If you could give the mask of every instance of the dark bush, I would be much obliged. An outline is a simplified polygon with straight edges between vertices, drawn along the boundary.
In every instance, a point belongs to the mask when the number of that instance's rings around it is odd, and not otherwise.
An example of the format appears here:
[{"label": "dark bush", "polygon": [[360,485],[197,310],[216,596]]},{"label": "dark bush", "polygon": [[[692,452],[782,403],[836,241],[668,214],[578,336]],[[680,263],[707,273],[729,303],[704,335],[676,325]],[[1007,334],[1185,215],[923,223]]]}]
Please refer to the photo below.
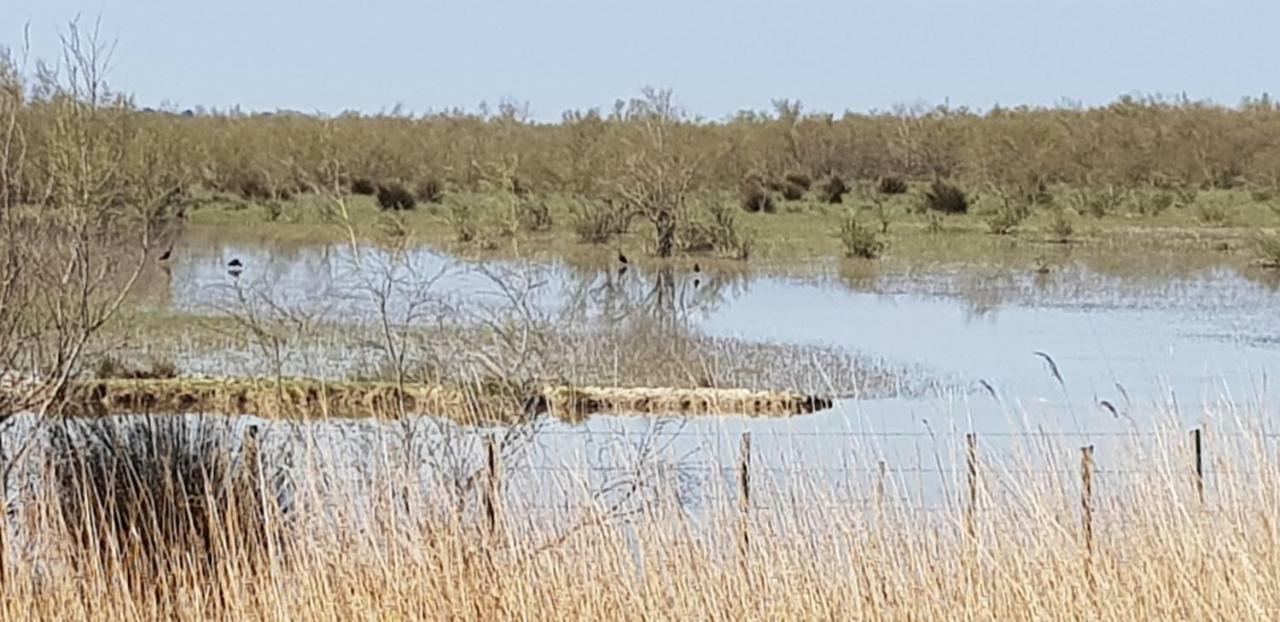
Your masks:
[{"label": "dark bush", "polygon": [[967,212],[969,207],[968,199],[964,191],[955,185],[937,178],[932,184],[930,188],[924,195],[924,204],[927,209],[948,214],[962,214]]},{"label": "dark bush", "polygon": [[351,193],[356,195],[371,196],[375,195],[377,191],[377,184],[368,178],[360,177],[352,180],[350,184]]},{"label": "dark bush", "polygon": [[744,181],[740,190],[740,205],[745,211],[755,213],[759,212],[772,213],[777,209],[772,195],[768,189],[755,178],[750,177]]},{"label": "dark bush", "polygon": [[416,195],[417,199],[425,203],[436,204],[442,202],[444,195],[444,189],[443,184],[437,179],[433,178],[429,178],[419,182],[416,188]]},{"label": "dark bush", "polygon": [[792,185],[800,187],[804,192],[810,189],[812,184],[812,180],[810,176],[806,174],[797,172],[786,174],[785,181]]},{"label": "dark bush", "polygon": [[805,187],[804,187],[789,180],[782,184],[779,192],[785,200],[792,201],[796,201],[800,200],[804,197]]},{"label": "dark bush", "polygon": [[900,177],[890,175],[881,177],[878,181],[877,186],[877,191],[882,194],[905,194],[908,190],[908,184]]},{"label": "dark bush", "polygon": [[133,578],[145,581],[161,577],[177,559],[215,573],[218,561],[233,550],[245,553],[248,560],[264,559],[270,541],[280,544],[265,518],[281,510],[281,487],[262,480],[256,428],[248,433],[243,444],[236,441],[231,424],[221,420],[160,415],[130,419],[66,419],[51,428],[48,447],[55,492],[70,541],[84,552],[71,558],[90,567],[98,562],[137,575]]},{"label": "dark bush", "polygon": [[842,203],[844,195],[849,192],[849,188],[843,179],[839,176],[833,175],[818,186],[818,195],[819,199],[826,203],[833,204],[837,204]]},{"label": "dark bush", "polygon": [[406,189],[402,184],[395,182],[388,183],[378,184],[376,192],[377,201],[381,209],[397,211],[412,210],[417,205],[413,194]]}]

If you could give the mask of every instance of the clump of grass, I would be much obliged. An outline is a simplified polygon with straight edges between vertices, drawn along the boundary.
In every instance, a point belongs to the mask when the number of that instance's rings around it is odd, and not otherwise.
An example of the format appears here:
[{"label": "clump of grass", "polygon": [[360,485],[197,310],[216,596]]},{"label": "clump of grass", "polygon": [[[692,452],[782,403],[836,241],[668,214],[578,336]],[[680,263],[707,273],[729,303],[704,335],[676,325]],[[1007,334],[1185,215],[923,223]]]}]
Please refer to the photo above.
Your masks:
[{"label": "clump of grass", "polygon": [[1126,200],[1127,192],[1113,185],[1097,190],[1080,189],[1070,195],[1068,199],[1078,213],[1088,215],[1100,219],[1116,211]]},{"label": "clump of grass", "polygon": [[443,184],[437,178],[431,177],[419,182],[415,189],[415,193],[417,200],[430,204],[438,204],[442,202],[445,195]]},{"label": "clump of grass", "polygon": [[1069,242],[1074,233],[1074,226],[1066,209],[1061,207],[1053,210],[1052,214],[1052,218],[1048,226],[1048,231],[1054,241],[1061,243]]},{"label": "clump of grass", "polygon": [[740,204],[743,210],[752,213],[774,213],[776,209],[776,204],[772,195],[767,187],[756,176],[750,176],[742,182],[740,189]]},{"label": "clump of grass", "polygon": [[845,255],[850,258],[875,259],[879,258],[886,246],[874,231],[864,226],[854,217],[849,217],[842,223],[839,233],[840,239],[845,250]]},{"label": "clump of grass", "polygon": [[152,358],[146,367],[135,367],[112,355],[108,354],[98,359],[93,369],[93,375],[100,379],[171,379],[179,376],[179,368],[174,362],[166,358]]},{"label": "clump of grass", "polygon": [[900,177],[893,175],[887,175],[879,178],[876,188],[879,193],[888,195],[905,194],[908,190],[908,185],[906,181]]},{"label": "clump of grass", "polygon": [[1232,211],[1228,205],[1218,201],[1206,201],[1197,202],[1196,214],[1199,222],[1208,226],[1221,227],[1230,226],[1232,218]]},{"label": "clump of grass", "polygon": [[380,208],[384,210],[397,211],[413,210],[416,206],[416,200],[413,194],[404,185],[397,182],[385,182],[377,185],[376,198]]},{"label": "clump of grass", "polygon": [[538,232],[550,230],[554,222],[547,201],[523,198],[518,200],[517,209],[519,210],[518,219],[520,225],[525,231]]},{"label": "clump of grass", "polygon": [[609,200],[577,199],[570,202],[569,209],[572,221],[572,229],[581,242],[596,244],[605,244],[628,229],[629,220],[620,208]]},{"label": "clump of grass", "polygon": [[1280,234],[1273,233],[1260,235],[1255,242],[1255,254],[1258,259],[1259,264],[1264,267],[1274,269],[1280,269]]},{"label": "clump of grass", "polygon": [[946,214],[963,214],[969,211],[969,200],[965,192],[956,185],[940,179],[935,179],[928,190],[923,194],[923,205],[925,209]]},{"label": "clump of grass", "polygon": [[1029,206],[1019,201],[1005,198],[1001,204],[988,211],[985,220],[990,233],[998,235],[1009,235],[1015,232],[1020,225],[1030,216]]},{"label": "clump of grass", "polygon": [[457,202],[452,205],[449,211],[448,220],[454,232],[456,240],[461,243],[470,243],[476,240],[480,232],[478,219],[474,208],[468,202]]},{"label": "clump of grass", "polygon": [[830,204],[839,204],[843,202],[843,198],[850,191],[849,187],[841,177],[833,174],[821,183],[817,189],[817,195],[820,201]]},{"label": "clump of grass", "polygon": [[229,421],[164,415],[130,419],[66,419],[52,429],[49,442],[52,481],[68,539],[80,552],[70,557],[82,568],[108,567],[143,582],[163,575],[177,559],[211,580],[225,556],[231,553],[250,565],[262,559],[269,546],[279,546],[278,531],[268,528],[268,516],[279,519],[279,495],[270,496],[271,486],[262,479],[256,451],[237,452]]},{"label": "clump of grass", "polygon": [[688,253],[703,253],[712,252],[728,257],[744,261],[749,259],[754,249],[755,235],[741,227],[733,210],[722,203],[713,202],[705,207],[696,210],[679,225],[678,234],[681,251]]},{"label": "clump of grass", "polygon": [[1161,189],[1153,189],[1142,191],[1134,191],[1129,194],[1130,211],[1143,216],[1154,217],[1159,215],[1168,209],[1175,206],[1178,200],[1178,195],[1169,190]]}]

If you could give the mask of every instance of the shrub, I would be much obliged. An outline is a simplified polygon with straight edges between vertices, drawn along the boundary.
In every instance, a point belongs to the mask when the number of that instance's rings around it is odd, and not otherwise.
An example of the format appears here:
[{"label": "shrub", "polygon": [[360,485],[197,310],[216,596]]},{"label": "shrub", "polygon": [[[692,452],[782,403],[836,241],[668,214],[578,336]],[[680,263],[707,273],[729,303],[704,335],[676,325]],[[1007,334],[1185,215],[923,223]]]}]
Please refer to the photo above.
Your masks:
[{"label": "shrub", "polygon": [[550,229],[553,223],[550,209],[545,201],[525,199],[520,199],[517,207],[519,211],[518,218],[520,226],[527,231],[545,231]]},{"label": "shrub", "polygon": [[780,193],[785,201],[796,201],[801,200],[804,196],[805,188],[789,180],[780,185]]},{"label": "shrub", "polygon": [[609,200],[602,201],[582,199],[570,202],[569,211],[572,218],[572,227],[579,240],[586,243],[601,244],[607,243],[615,236],[627,232],[629,221],[622,209]]},{"label": "shrub", "polygon": [[1231,222],[1231,218],[1232,214],[1229,206],[1219,201],[1210,200],[1206,200],[1201,202],[1197,203],[1197,217],[1200,222],[1206,225],[1219,227],[1228,226]]},{"label": "shrub", "polygon": [[776,205],[770,192],[761,182],[754,178],[750,177],[744,181],[740,190],[741,195],[740,199],[742,209],[748,212],[757,213],[757,212],[772,213],[776,211]]},{"label": "shrub", "polygon": [[713,203],[702,211],[702,217],[683,218],[680,228],[679,237],[682,251],[689,253],[712,252],[744,261],[749,259],[754,249],[755,234],[742,229],[732,208],[719,203]]},{"label": "shrub", "polygon": [[415,194],[417,199],[425,203],[436,204],[440,203],[444,197],[444,189],[443,185],[438,179],[432,178],[428,178],[419,182],[415,189]]},{"label": "shrub", "polygon": [[820,184],[818,188],[818,198],[823,202],[830,204],[837,204],[842,203],[844,195],[849,192],[849,188],[842,178],[836,175],[833,175]]},{"label": "shrub", "polygon": [[969,201],[966,193],[954,184],[939,179],[935,179],[928,190],[924,194],[924,207],[928,210],[949,214],[960,214],[967,213],[969,208]]},{"label": "shrub", "polygon": [[479,234],[479,228],[474,209],[467,203],[456,203],[451,208],[449,214],[449,222],[454,231],[456,240],[462,243],[469,243],[475,240]]},{"label": "shrub", "polygon": [[397,182],[390,182],[377,185],[376,198],[381,209],[398,211],[411,210],[416,207],[416,200],[413,194],[401,184]]},{"label": "shrub", "polygon": [[350,184],[350,189],[352,194],[366,196],[373,196],[377,191],[377,184],[368,178],[361,177],[352,180]]},{"label": "shrub", "polygon": [[812,180],[810,176],[806,174],[798,172],[787,173],[784,179],[788,184],[799,187],[802,192],[810,189],[812,185]]},{"label": "shrub", "polygon": [[1110,186],[1098,191],[1080,190],[1070,197],[1071,202],[1075,207],[1076,211],[1082,214],[1087,214],[1096,218],[1102,218],[1115,210],[1126,201],[1126,192],[1114,186]]},{"label": "shrub", "polygon": [[991,233],[999,235],[1007,235],[1013,233],[1030,215],[1030,205],[1017,195],[1011,195],[998,188],[995,192],[998,203],[995,207],[986,210],[986,222]]},{"label": "shrub", "polygon": [[266,182],[258,175],[245,175],[247,176],[238,177],[231,182],[231,190],[242,198],[248,200],[263,200],[272,198],[273,194]]},{"label": "shrub", "polygon": [[879,178],[877,185],[877,191],[882,194],[905,194],[908,190],[908,184],[901,177],[889,175]]},{"label": "shrub", "polygon": [[1063,243],[1069,241],[1074,232],[1074,227],[1069,217],[1066,209],[1059,208],[1053,211],[1053,217],[1048,227],[1048,231],[1052,235],[1054,240]]},{"label": "shrub", "polygon": [[1268,268],[1276,269],[1280,269],[1280,235],[1274,234],[1260,236],[1255,243],[1255,253],[1261,265]]},{"label": "shrub", "polygon": [[[247,561],[262,560],[270,541],[280,544],[265,517],[281,509],[281,486],[262,481],[257,450],[237,451],[231,425],[225,421],[162,415],[128,419],[67,419],[51,428],[49,442],[50,466],[57,499],[71,543],[84,552],[73,556],[75,562],[90,566],[101,562],[142,577],[157,576],[175,559],[183,559],[210,573],[229,549],[244,554]],[[110,564],[116,554],[130,563]]]},{"label": "shrub", "polygon": [[842,243],[845,249],[845,256],[851,258],[876,259],[882,254],[886,244],[880,239],[874,231],[861,225],[856,218],[850,217],[842,223],[839,234]]}]

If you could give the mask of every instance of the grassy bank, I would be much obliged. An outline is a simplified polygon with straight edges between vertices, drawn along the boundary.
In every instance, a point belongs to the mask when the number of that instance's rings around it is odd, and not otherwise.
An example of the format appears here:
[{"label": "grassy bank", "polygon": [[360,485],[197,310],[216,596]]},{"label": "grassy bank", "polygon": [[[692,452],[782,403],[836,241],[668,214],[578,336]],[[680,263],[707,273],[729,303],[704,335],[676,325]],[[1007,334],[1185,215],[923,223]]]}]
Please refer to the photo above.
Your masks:
[{"label": "grassy bank", "polygon": [[[841,229],[852,220],[880,247],[874,258],[882,270],[897,272],[949,265],[993,265],[1030,271],[1077,260],[1106,272],[1125,267],[1158,270],[1169,267],[1248,266],[1276,261],[1270,243],[1280,222],[1280,202],[1266,194],[1245,190],[1210,190],[1180,197],[1155,191],[1118,194],[1114,205],[1094,206],[1100,195],[1069,187],[1053,188],[1051,203],[1010,210],[992,194],[972,193],[967,213],[947,214],[926,208],[928,184],[912,184],[904,194],[883,195],[870,188],[856,190],[836,205],[808,196],[792,201],[778,200],[773,213],[742,211],[735,194],[706,195],[693,204],[684,220],[699,226],[713,219],[709,206],[721,206],[733,214],[733,234],[750,241],[744,262],[734,247],[716,248],[702,245],[703,230],[686,233],[695,242],[670,261],[687,268],[693,261],[734,271],[743,266],[762,271],[801,274],[836,264],[869,261],[857,258],[857,241],[846,241]],[[298,243],[347,241],[346,221],[363,237],[407,236],[417,242],[470,257],[557,259],[608,266],[619,250],[633,259],[648,260],[653,252],[653,235],[647,223],[635,219],[625,231],[599,240],[584,240],[582,206],[590,201],[559,196],[525,198],[498,192],[447,194],[440,203],[423,203],[408,211],[383,211],[372,196],[345,197],[349,221],[335,217],[331,198],[309,195],[268,203],[223,197],[212,199],[190,213],[193,234]],[[545,222],[534,228],[522,224],[523,212],[530,204],[545,210]]]}]

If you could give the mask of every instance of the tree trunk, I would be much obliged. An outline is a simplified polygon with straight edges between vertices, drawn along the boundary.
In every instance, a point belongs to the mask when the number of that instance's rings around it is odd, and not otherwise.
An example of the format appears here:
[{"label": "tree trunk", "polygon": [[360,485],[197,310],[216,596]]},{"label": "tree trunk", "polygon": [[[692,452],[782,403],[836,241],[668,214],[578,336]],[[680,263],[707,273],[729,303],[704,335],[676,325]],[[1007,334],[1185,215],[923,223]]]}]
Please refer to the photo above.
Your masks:
[{"label": "tree trunk", "polygon": [[676,232],[676,217],[669,211],[664,210],[656,214],[653,221],[655,227],[657,255],[662,258],[668,258],[674,255]]}]

